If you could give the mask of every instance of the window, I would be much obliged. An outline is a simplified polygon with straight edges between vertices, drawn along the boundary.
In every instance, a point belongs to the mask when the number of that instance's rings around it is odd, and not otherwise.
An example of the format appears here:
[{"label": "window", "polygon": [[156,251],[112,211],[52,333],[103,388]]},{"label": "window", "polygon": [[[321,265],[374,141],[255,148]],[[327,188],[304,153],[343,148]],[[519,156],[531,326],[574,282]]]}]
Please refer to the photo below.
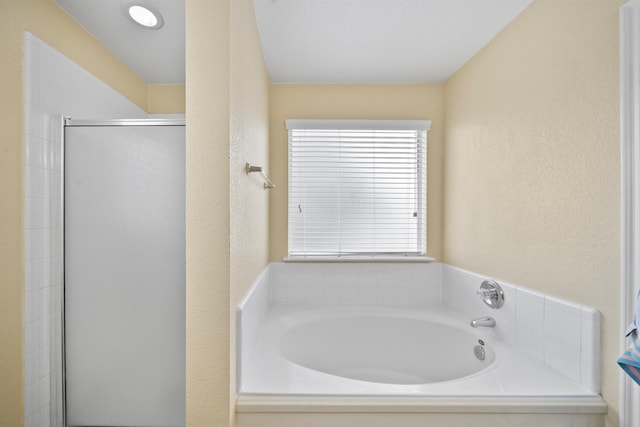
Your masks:
[{"label": "window", "polygon": [[289,257],[425,256],[426,252],[426,135],[431,121],[359,120],[286,120],[289,137],[289,174],[288,239]]}]

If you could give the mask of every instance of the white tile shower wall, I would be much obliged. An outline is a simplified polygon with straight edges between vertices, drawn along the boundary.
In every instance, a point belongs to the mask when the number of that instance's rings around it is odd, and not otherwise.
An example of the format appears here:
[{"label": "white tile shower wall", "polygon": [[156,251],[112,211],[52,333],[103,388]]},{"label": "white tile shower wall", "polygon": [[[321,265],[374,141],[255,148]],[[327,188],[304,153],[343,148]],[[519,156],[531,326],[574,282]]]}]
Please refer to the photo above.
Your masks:
[{"label": "white tile shower wall", "polygon": [[489,331],[499,339],[516,347],[522,351],[560,372],[572,380],[597,393],[600,391],[600,316],[596,310],[503,282],[499,282],[505,292],[505,305],[497,310],[488,308],[476,294],[481,283],[486,277],[447,265],[443,271],[443,303],[470,319],[481,316],[493,316],[496,320],[496,327]]},{"label": "white tile shower wall", "polygon": [[145,112],[86,71],[31,34],[24,33],[24,188],[25,290],[25,333],[24,340],[25,362],[25,426],[62,426],[61,371],[62,337],[61,324],[62,272],[61,129],[58,114],[77,118],[145,118]]},{"label": "white tile shower wall", "polygon": [[416,306],[441,303],[442,264],[436,263],[289,263],[279,262],[270,264],[271,299],[273,303],[348,304]]},{"label": "white tile shower wall", "polygon": [[253,284],[245,297],[239,305],[236,315],[236,327],[237,335],[236,339],[237,353],[237,359],[241,361],[237,366],[237,387],[241,391],[242,383],[242,373],[246,372],[247,364],[258,340],[258,337],[270,304],[270,300],[271,290],[269,281],[271,266],[267,266]]}]

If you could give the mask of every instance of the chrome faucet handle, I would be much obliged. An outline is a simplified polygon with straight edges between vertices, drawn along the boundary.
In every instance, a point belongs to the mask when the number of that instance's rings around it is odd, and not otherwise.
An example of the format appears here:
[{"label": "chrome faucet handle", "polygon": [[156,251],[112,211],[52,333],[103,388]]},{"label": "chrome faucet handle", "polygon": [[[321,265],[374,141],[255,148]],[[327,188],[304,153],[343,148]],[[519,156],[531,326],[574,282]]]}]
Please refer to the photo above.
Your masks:
[{"label": "chrome faucet handle", "polygon": [[490,307],[496,309],[501,308],[504,304],[504,293],[502,289],[498,283],[492,280],[486,280],[482,282],[479,290],[477,291],[477,295],[480,296],[484,303]]},{"label": "chrome faucet handle", "polygon": [[492,298],[497,294],[497,290],[495,289],[487,289],[479,288],[476,293],[479,297],[484,298]]}]

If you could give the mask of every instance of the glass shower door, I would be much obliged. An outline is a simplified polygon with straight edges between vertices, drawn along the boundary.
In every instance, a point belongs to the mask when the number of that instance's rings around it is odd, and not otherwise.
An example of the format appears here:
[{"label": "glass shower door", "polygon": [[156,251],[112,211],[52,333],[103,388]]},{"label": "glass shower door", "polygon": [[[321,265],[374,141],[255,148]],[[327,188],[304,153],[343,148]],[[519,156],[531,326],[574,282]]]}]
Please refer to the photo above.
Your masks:
[{"label": "glass shower door", "polygon": [[141,126],[132,124],[125,126],[76,126],[72,122],[65,129],[64,186],[65,228],[65,308],[66,419],[69,426],[184,426],[185,420],[185,126]]}]

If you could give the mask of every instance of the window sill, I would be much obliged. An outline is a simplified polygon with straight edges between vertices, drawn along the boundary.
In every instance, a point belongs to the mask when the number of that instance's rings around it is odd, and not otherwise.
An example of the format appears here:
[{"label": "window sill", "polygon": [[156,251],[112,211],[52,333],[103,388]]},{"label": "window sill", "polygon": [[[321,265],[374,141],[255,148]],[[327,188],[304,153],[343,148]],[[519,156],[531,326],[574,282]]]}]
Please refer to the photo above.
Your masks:
[{"label": "window sill", "polygon": [[283,262],[435,262],[437,259],[426,256],[390,256],[386,255],[372,256],[363,255],[359,256],[288,256],[283,258]]}]

